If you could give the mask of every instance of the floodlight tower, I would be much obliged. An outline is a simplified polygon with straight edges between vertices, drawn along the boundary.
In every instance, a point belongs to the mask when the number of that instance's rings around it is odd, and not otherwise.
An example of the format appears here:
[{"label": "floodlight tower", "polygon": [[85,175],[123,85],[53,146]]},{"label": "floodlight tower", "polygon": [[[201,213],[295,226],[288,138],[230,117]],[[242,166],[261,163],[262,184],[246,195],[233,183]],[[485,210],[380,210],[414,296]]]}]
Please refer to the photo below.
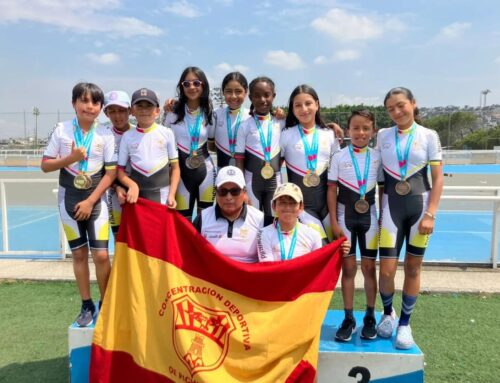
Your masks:
[{"label": "floodlight tower", "polygon": [[486,89],[481,91],[481,95],[483,96],[483,101],[482,105],[479,106],[486,107],[486,104],[487,94],[492,92],[490,91],[492,90]]}]

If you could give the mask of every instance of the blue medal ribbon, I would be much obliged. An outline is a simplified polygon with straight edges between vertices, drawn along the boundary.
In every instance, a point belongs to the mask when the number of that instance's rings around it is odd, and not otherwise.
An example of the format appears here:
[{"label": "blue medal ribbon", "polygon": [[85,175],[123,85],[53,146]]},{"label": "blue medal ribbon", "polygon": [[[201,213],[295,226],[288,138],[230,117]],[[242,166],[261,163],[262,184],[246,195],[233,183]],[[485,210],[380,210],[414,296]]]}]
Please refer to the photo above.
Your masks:
[{"label": "blue medal ribbon", "polygon": [[261,144],[263,149],[264,159],[268,165],[269,163],[270,165],[271,157],[272,132],[272,119],[270,118],[267,125],[268,128],[267,141],[265,139],[261,124],[257,116],[254,116],[254,118],[260,137]]},{"label": "blue medal ribbon", "polygon": [[366,193],[367,183],[369,173],[370,161],[370,152],[367,147],[366,152],[364,168],[364,174],[362,179],[361,174],[357,160],[354,154],[354,150],[352,144],[349,147],[349,151],[352,162],[355,170],[356,178],[358,183],[360,198],[363,199]]},{"label": "blue medal ribbon", "polygon": [[91,146],[93,140],[94,132],[97,122],[94,122],[85,136],[84,135],[76,117],[73,120],[75,147],[84,147],[86,152],[86,156],[83,160],[79,161],[79,172],[86,172],[88,169],[88,162],[90,154]]},{"label": "blue medal ribbon", "polygon": [[281,228],[279,222],[278,222],[276,226],[277,231],[280,244],[281,261],[282,260],[288,260],[292,259],[296,245],[297,240],[298,224],[295,225],[290,246],[288,253],[288,255],[285,255],[285,247],[283,235],[281,231]]},{"label": "blue medal ribbon", "polygon": [[185,120],[188,127],[188,130],[190,138],[190,155],[193,156],[193,152],[194,153],[197,151],[198,147],[201,129],[202,124],[203,120],[202,111],[200,110],[197,115],[194,124],[189,124],[188,120],[192,119],[188,116],[187,115]]},{"label": "blue medal ribbon", "polygon": [[235,152],[236,148],[236,140],[237,134],[241,120],[242,115],[242,111],[241,107],[240,109],[234,123],[234,131],[232,128],[231,117],[231,113],[229,107],[228,107],[226,111],[226,121],[227,131],[229,143],[229,149],[232,157],[234,157]]},{"label": "blue medal ribbon", "polygon": [[314,173],[316,169],[317,165],[318,157],[318,149],[319,145],[318,132],[316,126],[315,126],[312,138],[312,143],[310,145],[301,125],[299,123],[298,127],[304,147],[304,151],[306,156],[306,165],[309,172]]},{"label": "blue medal ribbon", "polygon": [[410,130],[404,153],[404,158],[402,155],[400,145],[400,140],[398,134],[398,127],[395,128],[395,137],[396,149],[400,171],[400,176],[402,181],[405,181],[407,172],[408,162],[409,155],[412,143],[414,139],[416,126],[414,121]]}]

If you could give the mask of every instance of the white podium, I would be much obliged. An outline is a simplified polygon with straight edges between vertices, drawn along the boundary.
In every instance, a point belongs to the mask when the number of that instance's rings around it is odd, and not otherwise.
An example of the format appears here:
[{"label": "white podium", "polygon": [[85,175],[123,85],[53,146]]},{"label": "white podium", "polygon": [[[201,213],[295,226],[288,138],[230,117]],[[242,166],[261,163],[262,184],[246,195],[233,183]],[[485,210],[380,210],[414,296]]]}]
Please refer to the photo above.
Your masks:
[{"label": "white podium", "polygon": [[[357,330],[349,342],[341,343],[334,340],[335,334],[344,317],[344,311],[328,311],[322,326],[318,367],[318,382],[325,383],[424,383],[424,356],[420,349],[416,346],[409,350],[396,350],[395,345],[395,332],[390,339],[378,338],[374,340],[362,340],[360,335],[363,322],[364,312],[354,312],[357,325]],[[376,315],[377,323],[380,318],[380,314]]]}]

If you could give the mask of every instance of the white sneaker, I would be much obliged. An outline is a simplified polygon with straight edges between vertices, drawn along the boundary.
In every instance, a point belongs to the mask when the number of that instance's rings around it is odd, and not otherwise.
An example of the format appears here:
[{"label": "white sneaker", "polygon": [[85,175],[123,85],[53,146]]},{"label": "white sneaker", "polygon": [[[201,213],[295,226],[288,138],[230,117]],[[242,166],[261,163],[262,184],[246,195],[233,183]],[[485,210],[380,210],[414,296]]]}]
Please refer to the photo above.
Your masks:
[{"label": "white sneaker", "polygon": [[380,337],[385,338],[390,338],[392,335],[395,328],[395,324],[396,316],[394,309],[392,309],[392,311],[390,315],[383,314],[377,326],[377,332]]},{"label": "white sneaker", "polygon": [[399,349],[404,349],[404,350],[412,348],[415,344],[410,326],[411,325],[408,325],[404,326],[399,326],[397,330],[396,343],[396,348]]}]

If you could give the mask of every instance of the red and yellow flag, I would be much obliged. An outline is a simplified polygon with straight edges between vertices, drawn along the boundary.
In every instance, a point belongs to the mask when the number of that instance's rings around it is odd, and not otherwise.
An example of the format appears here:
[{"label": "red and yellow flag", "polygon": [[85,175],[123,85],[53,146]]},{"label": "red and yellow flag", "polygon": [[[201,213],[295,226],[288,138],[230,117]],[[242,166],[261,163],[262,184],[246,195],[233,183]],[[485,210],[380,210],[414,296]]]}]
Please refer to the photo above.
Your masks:
[{"label": "red and yellow flag", "polygon": [[92,382],[178,382],[187,383],[216,382],[314,382],[317,364],[320,329],[340,272],[341,260],[338,241],[308,255],[284,262],[253,264],[238,263],[222,255],[210,244],[179,214],[153,202],[140,199],[137,204],[125,206],[111,275],[101,313],[97,322],[93,339],[90,376]]}]

